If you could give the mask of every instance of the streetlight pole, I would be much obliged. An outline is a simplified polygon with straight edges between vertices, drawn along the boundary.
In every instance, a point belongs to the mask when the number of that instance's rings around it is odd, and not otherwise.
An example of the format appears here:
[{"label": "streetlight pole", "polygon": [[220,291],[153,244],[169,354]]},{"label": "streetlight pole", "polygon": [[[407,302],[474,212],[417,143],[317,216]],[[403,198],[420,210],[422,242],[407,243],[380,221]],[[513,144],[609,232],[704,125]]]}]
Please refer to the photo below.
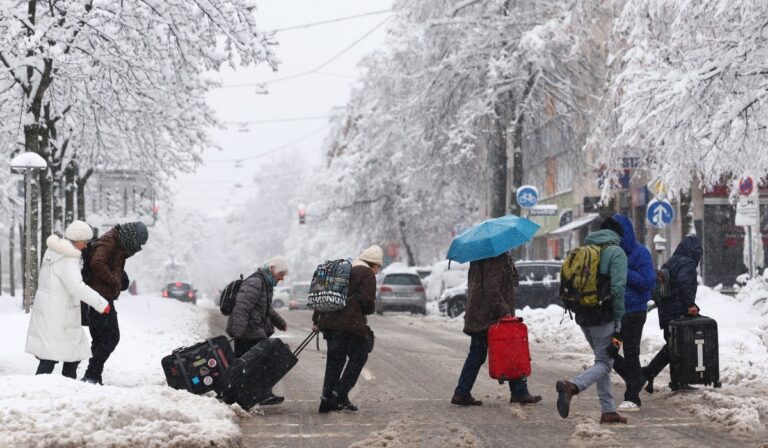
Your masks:
[{"label": "streetlight pole", "polygon": [[24,309],[26,313],[30,312],[34,296],[37,286],[37,262],[38,258],[36,254],[32,254],[33,238],[37,239],[38,234],[37,229],[32,229],[32,215],[33,211],[32,196],[32,177],[36,170],[46,169],[47,165],[44,159],[38,154],[31,152],[27,152],[14,157],[11,162],[12,171],[18,172],[23,171],[25,179],[25,256],[24,277],[25,281],[24,296]]}]

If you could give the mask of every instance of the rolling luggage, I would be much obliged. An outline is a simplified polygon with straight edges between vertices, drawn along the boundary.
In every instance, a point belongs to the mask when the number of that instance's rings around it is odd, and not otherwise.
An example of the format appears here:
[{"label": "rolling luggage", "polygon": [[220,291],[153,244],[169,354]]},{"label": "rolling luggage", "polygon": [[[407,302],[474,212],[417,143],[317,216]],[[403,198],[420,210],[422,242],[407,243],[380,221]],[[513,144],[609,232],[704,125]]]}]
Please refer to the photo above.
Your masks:
[{"label": "rolling luggage", "polygon": [[721,385],[719,375],[719,357],[717,324],[715,320],[704,316],[690,317],[686,316],[669,323],[670,336],[669,343],[670,365],[670,388],[677,391],[687,385],[699,384],[706,385],[712,385],[718,389]]},{"label": "rolling luggage", "polygon": [[527,327],[519,317],[504,317],[488,329],[488,348],[489,370],[491,378],[496,379],[501,383],[510,380],[531,376],[531,367]]},{"label": "rolling luggage", "polygon": [[273,386],[289,372],[298,361],[297,357],[317,334],[312,331],[293,353],[282,340],[275,338],[268,338],[260,342],[241,357],[234,360],[231,367],[226,371],[224,376],[217,384],[216,389],[219,398],[228,404],[238,403],[243,409],[247,410],[267,398]]},{"label": "rolling luggage", "polygon": [[163,358],[161,362],[169,386],[176,389],[185,389],[196,394],[201,394],[213,390],[215,385],[234,358],[234,354],[226,336],[219,336],[188,347],[182,347],[175,350],[169,355]]}]

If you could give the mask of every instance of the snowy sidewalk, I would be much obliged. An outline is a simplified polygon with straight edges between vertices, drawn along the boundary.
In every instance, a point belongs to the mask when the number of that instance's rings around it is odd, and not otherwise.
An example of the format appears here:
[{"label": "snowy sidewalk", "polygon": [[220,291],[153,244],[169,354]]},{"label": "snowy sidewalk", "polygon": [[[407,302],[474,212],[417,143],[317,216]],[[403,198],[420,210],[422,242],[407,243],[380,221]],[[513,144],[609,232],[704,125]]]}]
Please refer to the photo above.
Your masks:
[{"label": "snowy sidewalk", "polygon": [[[102,447],[197,447],[210,446],[225,447],[238,446],[240,439],[240,431],[234,410],[211,397],[193,395],[185,391],[176,391],[166,385],[160,360],[174,348],[208,338],[207,311],[203,306],[194,306],[153,295],[132,296],[124,293],[115,305],[119,314],[121,341],[107,363],[104,375],[105,386],[97,386],[67,379],[60,375],[61,363],[57,364],[54,374],[34,376],[38,361],[24,351],[29,316],[19,307],[19,298],[0,296],[0,338],[3,342],[3,358],[0,364],[0,403],[0,447],[57,446]],[[87,364],[86,360],[79,365],[78,378],[82,376]]]}]

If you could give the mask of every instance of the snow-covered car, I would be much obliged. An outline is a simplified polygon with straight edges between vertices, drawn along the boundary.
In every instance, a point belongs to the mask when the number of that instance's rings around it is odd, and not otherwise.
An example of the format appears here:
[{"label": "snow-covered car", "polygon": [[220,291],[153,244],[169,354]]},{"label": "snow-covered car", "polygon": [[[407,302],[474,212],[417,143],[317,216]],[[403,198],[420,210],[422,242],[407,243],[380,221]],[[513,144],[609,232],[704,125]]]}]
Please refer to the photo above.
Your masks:
[{"label": "snow-covered car", "polygon": [[[531,308],[545,308],[552,304],[561,304],[559,296],[561,261],[519,261],[514,264],[518,270],[519,280],[519,285],[515,290],[515,305],[518,310],[527,306]],[[465,282],[462,286],[446,290],[438,301],[439,312],[452,318],[459,316],[464,311],[467,301],[467,286]]]},{"label": "snow-covered car", "polygon": [[452,261],[444,260],[433,264],[429,275],[422,280],[422,283],[425,288],[426,296],[429,301],[435,301],[441,298],[442,294],[448,289],[458,287],[467,282],[467,276],[469,267],[469,263],[459,263]]},{"label": "snow-covered car", "polygon": [[402,311],[410,311],[411,313],[426,314],[426,295],[419,276],[416,270],[401,263],[393,263],[381,272],[377,278],[376,309],[377,314],[381,314],[385,311],[393,310]]},{"label": "snow-covered car", "polygon": [[273,295],[273,299],[272,304],[273,308],[283,308],[289,303],[291,294],[291,287],[287,286],[278,286],[274,288]]},{"label": "snow-covered car", "polygon": [[446,289],[441,296],[438,303],[440,314],[448,316],[452,318],[458,317],[460,315],[464,312],[467,300],[467,282],[458,287]]}]

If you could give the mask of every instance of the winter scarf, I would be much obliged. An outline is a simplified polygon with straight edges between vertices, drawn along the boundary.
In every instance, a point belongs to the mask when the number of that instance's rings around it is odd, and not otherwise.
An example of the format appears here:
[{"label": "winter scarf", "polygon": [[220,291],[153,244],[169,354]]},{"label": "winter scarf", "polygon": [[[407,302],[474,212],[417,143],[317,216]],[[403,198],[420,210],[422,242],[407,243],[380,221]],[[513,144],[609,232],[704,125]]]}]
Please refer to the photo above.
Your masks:
[{"label": "winter scarf", "polygon": [[268,265],[264,265],[266,266],[263,266],[262,270],[264,274],[265,278],[270,285],[271,287],[275,287],[277,283],[277,282],[271,272]]},{"label": "winter scarf", "polygon": [[118,239],[121,245],[126,250],[126,257],[130,257],[141,250],[143,245],[148,241],[148,231],[144,223],[140,222],[132,222],[126,224],[118,225]]}]

